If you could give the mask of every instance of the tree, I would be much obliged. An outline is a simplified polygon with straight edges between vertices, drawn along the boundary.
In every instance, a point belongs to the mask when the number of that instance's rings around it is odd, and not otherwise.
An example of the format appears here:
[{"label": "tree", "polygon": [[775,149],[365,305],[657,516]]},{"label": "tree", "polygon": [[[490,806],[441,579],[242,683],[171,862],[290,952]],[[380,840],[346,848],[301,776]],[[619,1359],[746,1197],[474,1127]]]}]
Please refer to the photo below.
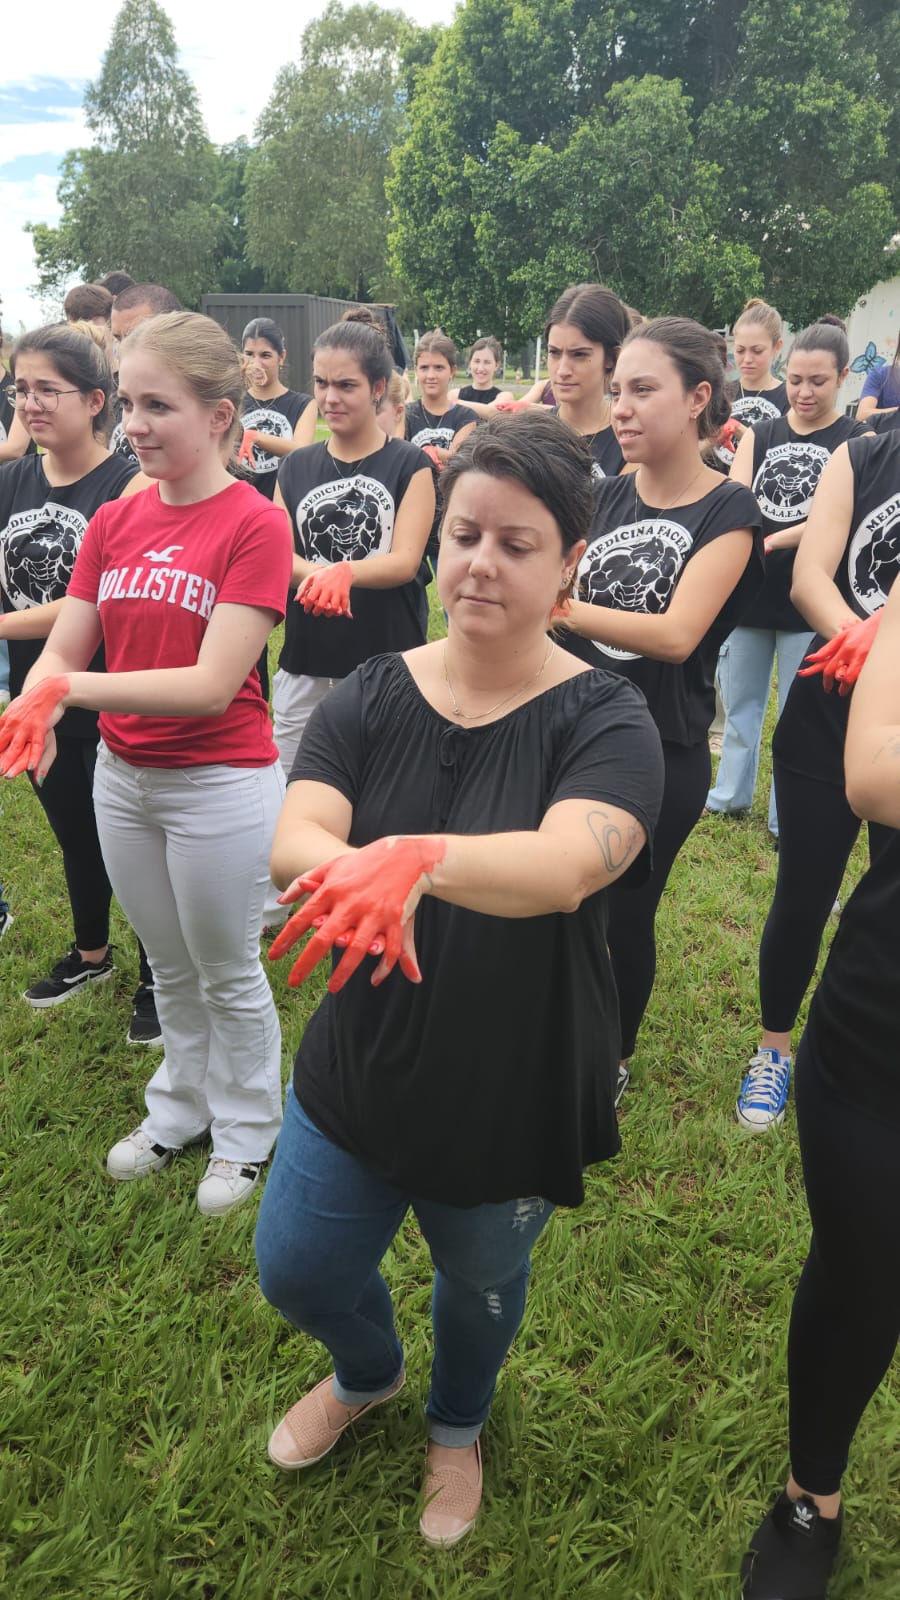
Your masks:
[{"label": "tree", "polygon": [[124,267],[138,280],[164,282],[188,305],[199,303],[200,294],[214,286],[217,247],[227,236],[227,217],[216,197],[220,171],[215,153],[206,136],[194,85],[177,63],[177,52],[170,18],[154,0],[128,0],[117,16],[99,77],[85,94],[85,118],[97,143],[71,152],[64,158],[58,194],[63,210],[58,228],[32,227],[41,293],[59,295],[72,274],[93,279],[116,267]]},{"label": "tree", "polygon": [[900,28],[889,0],[692,0],[505,0],[470,0],[414,73],[407,124],[388,185],[393,270],[424,294],[429,315],[467,339],[477,326],[513,336],[534,328],[566,282],[583,277],[606,280],[643,311],[678,310],[715,323],[731,320],[748,292],[766,292],[796,324],[828,309],[846,309],[891,266],[883,251],[897,225],[900,179],[886,152],[885,128],[900,130]]},{"label": "tree", "polygon": [[411,29],[403,16],[372,4],[343,7],[332,0],[323,13],[303,31],[300,64],[282,68],[257,127],[258,146],[247,161],[247,206],[250,260],[262,271],[268,286],[285,285],[293,292],[315,292],[362,299],[389,294],[384,187],[390,153],[402,123],[401,49]]}]

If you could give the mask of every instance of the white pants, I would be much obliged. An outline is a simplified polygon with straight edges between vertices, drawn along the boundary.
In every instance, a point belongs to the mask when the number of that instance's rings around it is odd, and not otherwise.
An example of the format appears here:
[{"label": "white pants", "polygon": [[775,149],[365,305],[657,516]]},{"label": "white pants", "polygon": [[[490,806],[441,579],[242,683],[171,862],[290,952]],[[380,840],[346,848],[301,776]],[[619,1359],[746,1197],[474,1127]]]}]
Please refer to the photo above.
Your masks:
[{"label": "white pants", "polygon": [[[274,736],[285,780],[289,778],[304,731],[313,711],[333,687],[336,680],[289,673],[279,668],[275,675],[272,686],[272,701]],[[292,910],[277,902],[278,888],[270,883],[267,890],[262,919],[265,926],[274,927],[285,921]]]},{"label": "white pants", "polygon": [[281,1125],[282,1084],[280,1030],[273,997],[259,958],[259,939],[272,839],[285,788],[280,766],[247,769],[218,765],[177,769],[136,768],[115,756],[101,743],[93,797],[102,852],[117,899],[148,951],[166,1055],[146,1088],[147,1115],[141,1127],[157,1144],[179,1147],[211,1130],[214,1154],[231,1161],[262,1161],[268,1156]]}]

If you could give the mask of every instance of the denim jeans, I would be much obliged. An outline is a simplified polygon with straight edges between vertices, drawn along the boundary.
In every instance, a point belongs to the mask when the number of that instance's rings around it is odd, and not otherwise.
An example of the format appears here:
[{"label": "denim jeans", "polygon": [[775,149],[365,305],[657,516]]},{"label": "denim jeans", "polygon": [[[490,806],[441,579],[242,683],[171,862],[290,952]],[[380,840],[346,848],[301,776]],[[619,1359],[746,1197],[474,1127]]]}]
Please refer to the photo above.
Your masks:
[{"label": "denim jeans", "polygon": [[[791,684],[814,635],[810,633],[737,627],[721,647],[718,665],[718,682],[726,713],[721,757],[714,786],[707,799],[708,810],[721,813],[745,812],[751,808],[759,765],[762,728],[768,704],[773,664],[778,659],[778,710],[780,716]],[[770,790],[768,818],[769,831],[777,838],[778,826],[773,786]]]},{"label": "denim jeans", "polygon": [[286,1099],[284,1121],[257,1221],[256,1248],[262,1293],[294,1326],[326,1345],[335,1367],[334,1393],[344,1404],[358,1405],[384,1397],[403,1369],[403,1352],[395,1330],[392,1300],[378,1266],[409,1209],[413,1209],[435,1265],[432,1301],[434,1353],[427,1410],[430,1437],[440,1444],[465,1448],[477,1439],[489,1410],[499,1371],[523,1317],[530,1269],[530,1249],[552,1213],[552,1204],[536,1197],[465,1209],[412,1197],[380,1179],[354,1157],[326,1138],[308,1118],[290,1088]]},{"label": "denim jeans", "polygon": [[0,645],[0,696],[8,697],[9,693],[10,675],[9,652],[7,640],[1,640]]}]

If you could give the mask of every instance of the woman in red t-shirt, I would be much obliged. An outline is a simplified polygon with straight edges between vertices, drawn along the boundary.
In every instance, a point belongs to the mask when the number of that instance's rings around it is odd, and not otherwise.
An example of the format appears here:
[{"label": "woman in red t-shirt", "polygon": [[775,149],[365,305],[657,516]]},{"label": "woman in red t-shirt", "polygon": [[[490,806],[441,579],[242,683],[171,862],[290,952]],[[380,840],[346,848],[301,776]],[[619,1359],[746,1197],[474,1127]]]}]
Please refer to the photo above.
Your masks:
[{"label": "woman in red t-shirt", "polygon": [[[280,1032],[272,996],[259,960],[258,944],[271,841],[285,785],[254,662],[274,624],[282,618],[291,569],[290,537],[284,513],[226,471],[243,391],[237,351],[217,324],[197,314],[172,313],[148,319],[128,337],[122,350],[119,385],[125,431],[152,486],[126,500],[103,506],[89,524],[62,609],[45,648],[0,728],[0,763],[7,776],[30,765],[40,782],[56,755],[53,726],[68,705],[100,711],[95,807],[104,857],[117,897],[146,945],[154,972],[166,1056],[146,1090],[147,1115],[140,1127],[112,1147],[107,1162],[111,1177],[130,1180],[160,1170],[185,1146],[212,1133],[212,1159],[198,1190],[198,1207],[206,1214],[225,1213],[252,1193],[281,1122]],[[84,671],[102,638],[108,672]]]}]

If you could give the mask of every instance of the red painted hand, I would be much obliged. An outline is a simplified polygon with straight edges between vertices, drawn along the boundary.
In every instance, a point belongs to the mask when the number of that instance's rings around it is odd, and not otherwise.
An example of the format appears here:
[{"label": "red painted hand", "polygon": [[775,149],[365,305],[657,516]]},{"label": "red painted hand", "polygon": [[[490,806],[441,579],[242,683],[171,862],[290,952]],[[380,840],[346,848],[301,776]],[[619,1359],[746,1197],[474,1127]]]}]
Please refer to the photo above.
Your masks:
[{"label": "red painted hand", "polygon": [[352,579],[350,562],[339,562],[319,568],[305,579],[297,591],[296,599],[308,613],[318,616],[338,617],[342,616],[353,618],[350,606],[350,594]]},{"label": "red painted hand", "polygon": [[310,895],[303,908],[290,919],[270,947],[269,959],[276,960],[294,946],[309,929],[315,930],[289,975],[289,986],[299,987],[334,945],[345,945],[346,952],[327,985],[330,991],[337,994],[356,970],[366,954],[379,954],[377,947],[383,939],[383,956],[371,980],[377,987],[399,961],[400,971],[413,982],[422,981],[413,944],[413,918],[419,899],[428,886],[429,873],[444,856],[447,843],[439,836],[386,838],[325,863],[298,879],[281,900],[297,898],[302,892]]},{"label": "red painted hand", "polygon": [[258,436],[258,432],[248,428],[243,434],[237,454],[238,463],[245,463],[252,468],[254,462],[254,446]]},{"label": "red painted hand", "polygon": [[829,693],[837,682],[840,696],[846,696],[857,681],[878,630],[882,614],[880,610],[868,617],[844,627],[817,651],[805,658],[807,665],[800,669],[799,675],[805,677],[821,673],[825,690]]},{"label": "red painted hand", "polygon": [[496,401],[496,411],[507,414],[514,414],[531,408],[529,402],[522,400],[513,400],[509,401]]},{"label": "red painted hand", "polygon": [[438,471],[442,471],[444,466],[439,454],[437,447],[429,444],[421,447],[423,452],[437,469]]},{"label": "red painted hand", "polygon": [[65,699],[70,689],[70,680],[65,674],[46,677],[10,703],[0,722],[0,775],[11,779],[26,770],[36,770],[41,760],[48,734],[63,713]]}]

